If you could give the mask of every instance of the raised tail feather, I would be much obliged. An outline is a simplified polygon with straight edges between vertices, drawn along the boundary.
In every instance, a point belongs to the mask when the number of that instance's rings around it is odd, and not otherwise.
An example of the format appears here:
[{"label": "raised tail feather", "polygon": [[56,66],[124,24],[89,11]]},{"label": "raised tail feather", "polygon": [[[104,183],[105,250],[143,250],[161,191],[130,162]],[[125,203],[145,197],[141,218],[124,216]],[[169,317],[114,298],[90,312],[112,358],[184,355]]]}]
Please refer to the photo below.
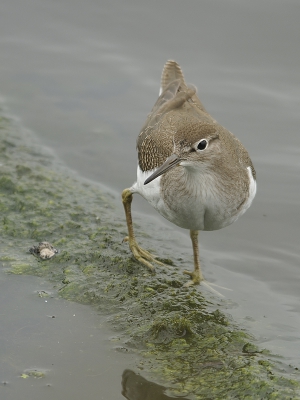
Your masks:
[{"label": "raised tail feather", "polygon": [[186,86],[186,85],[183,73],[181,68],[177,62],[172,60],[168,60],[164,66],[162,73],[161,79],[161,83],[160,94],[164,91],[169,84],[175,80],[180,80],[181,82],[181,86]]}]

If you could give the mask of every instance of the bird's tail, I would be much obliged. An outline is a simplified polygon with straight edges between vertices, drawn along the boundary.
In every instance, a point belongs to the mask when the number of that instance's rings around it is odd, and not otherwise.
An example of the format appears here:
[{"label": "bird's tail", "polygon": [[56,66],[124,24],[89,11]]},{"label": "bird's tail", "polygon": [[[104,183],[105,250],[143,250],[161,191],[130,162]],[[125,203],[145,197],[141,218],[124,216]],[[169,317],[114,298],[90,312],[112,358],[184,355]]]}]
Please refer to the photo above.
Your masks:
[{"label": "bird's tail", "polygon": [[164,66],[162,73],[161,79],[161,83],[160,94],[164,91],[169,84],[175,80],[180,80],[180,86],[182,87],[186,87],[186,85],[183,73],[181,68],[177,62],[172,60],[168,60]]}]

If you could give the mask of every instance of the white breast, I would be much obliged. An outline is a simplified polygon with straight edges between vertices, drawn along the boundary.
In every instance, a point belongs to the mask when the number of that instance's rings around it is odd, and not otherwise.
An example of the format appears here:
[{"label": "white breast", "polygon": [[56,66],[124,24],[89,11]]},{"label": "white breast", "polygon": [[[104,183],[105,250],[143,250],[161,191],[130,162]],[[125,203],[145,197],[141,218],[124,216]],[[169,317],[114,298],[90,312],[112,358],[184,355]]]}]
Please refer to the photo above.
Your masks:
[{"label": "white breast", "polygon": [[145,180],[155,171],[155,169],[148,171],[143,172],[138,165],[137,170],[137,180],[134,184],[130,189],[133,193],[138,193],[148,201],[154,208],[158,210],[158,204],[161,200],[160,191],[160,186],[161,176],[155,179],[146,185],[144,185]]},{"label": "white breast", "polygon": [[161,191],[161,176],[144,186],[144,182],[155,170],[144,172],[138,166],[137,171],[137,181],[131,188],[132,193],[138,193],[144,197],[160,214],[173,223],[185,229],[200,230],[215,230],[220,229],[232,223],[249,208],[254,198],[256,191],[256,183],[252,175],[251,168],[247,167],[250,182],[249,189],[249,196],[239,209],[238,205],[228,197],[221,196],[216,187],[213,176],[209,174],[205,175],[194,174],[190,174],[187,181],[189,185],[188,195],[183,197],[178,194],[178,190],[175,183],[173,192],[171,188],[169,197],[170,201],[164,201]]}]

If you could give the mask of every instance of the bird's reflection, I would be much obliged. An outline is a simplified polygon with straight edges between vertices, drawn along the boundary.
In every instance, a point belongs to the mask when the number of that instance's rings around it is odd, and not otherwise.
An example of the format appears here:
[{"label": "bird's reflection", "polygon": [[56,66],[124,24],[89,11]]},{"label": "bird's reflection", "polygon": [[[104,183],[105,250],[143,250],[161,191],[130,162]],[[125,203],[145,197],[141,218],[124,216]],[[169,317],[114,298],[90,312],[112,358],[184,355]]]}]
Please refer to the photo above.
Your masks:
[{"label": "bird's reflection", "polygon": [[131,400],[179,400],[177,399],[185,400],[189,400],[185,397],[171,397],[165,394],[164,393],[166,388],[160,385],[154,383],[147,380],[141,376],[130,370],[126,369],[122,375],[122,394],[126,399]]}]

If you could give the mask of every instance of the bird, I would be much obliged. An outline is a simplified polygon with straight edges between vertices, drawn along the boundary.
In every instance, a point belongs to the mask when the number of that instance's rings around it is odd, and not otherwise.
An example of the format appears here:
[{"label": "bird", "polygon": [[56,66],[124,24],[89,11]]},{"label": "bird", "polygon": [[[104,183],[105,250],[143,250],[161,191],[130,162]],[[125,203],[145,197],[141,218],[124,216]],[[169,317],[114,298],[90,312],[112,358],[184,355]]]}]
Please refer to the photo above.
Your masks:
[{"label": "bird", "polygon": [[196,86],[186,84],[182,69],[176,61],[170,60],[165,64],[162,72],[160,94],[138,136],[136,145],[138,154],[137,180],[131,187],[123,190],[122,199],[126,217],[128,236],[123,240],[127,241],[134,258],[154,272],[155,268],[153,264],[165,265],[149,252],[138,245],[133,228],[131,207],[134,194],[139,194],[165,218],[177,226],[189,230],[193,249],[194,267],[193,271],[182,271],[191,277],[184,286],[193,286],[204,280],[200,264],[198,236],[199,231],[219,230],[235,222],[250,206],[256,194],[256,172],[247,150],[233,134],[218,123],[206,110],[197,95]]}]

